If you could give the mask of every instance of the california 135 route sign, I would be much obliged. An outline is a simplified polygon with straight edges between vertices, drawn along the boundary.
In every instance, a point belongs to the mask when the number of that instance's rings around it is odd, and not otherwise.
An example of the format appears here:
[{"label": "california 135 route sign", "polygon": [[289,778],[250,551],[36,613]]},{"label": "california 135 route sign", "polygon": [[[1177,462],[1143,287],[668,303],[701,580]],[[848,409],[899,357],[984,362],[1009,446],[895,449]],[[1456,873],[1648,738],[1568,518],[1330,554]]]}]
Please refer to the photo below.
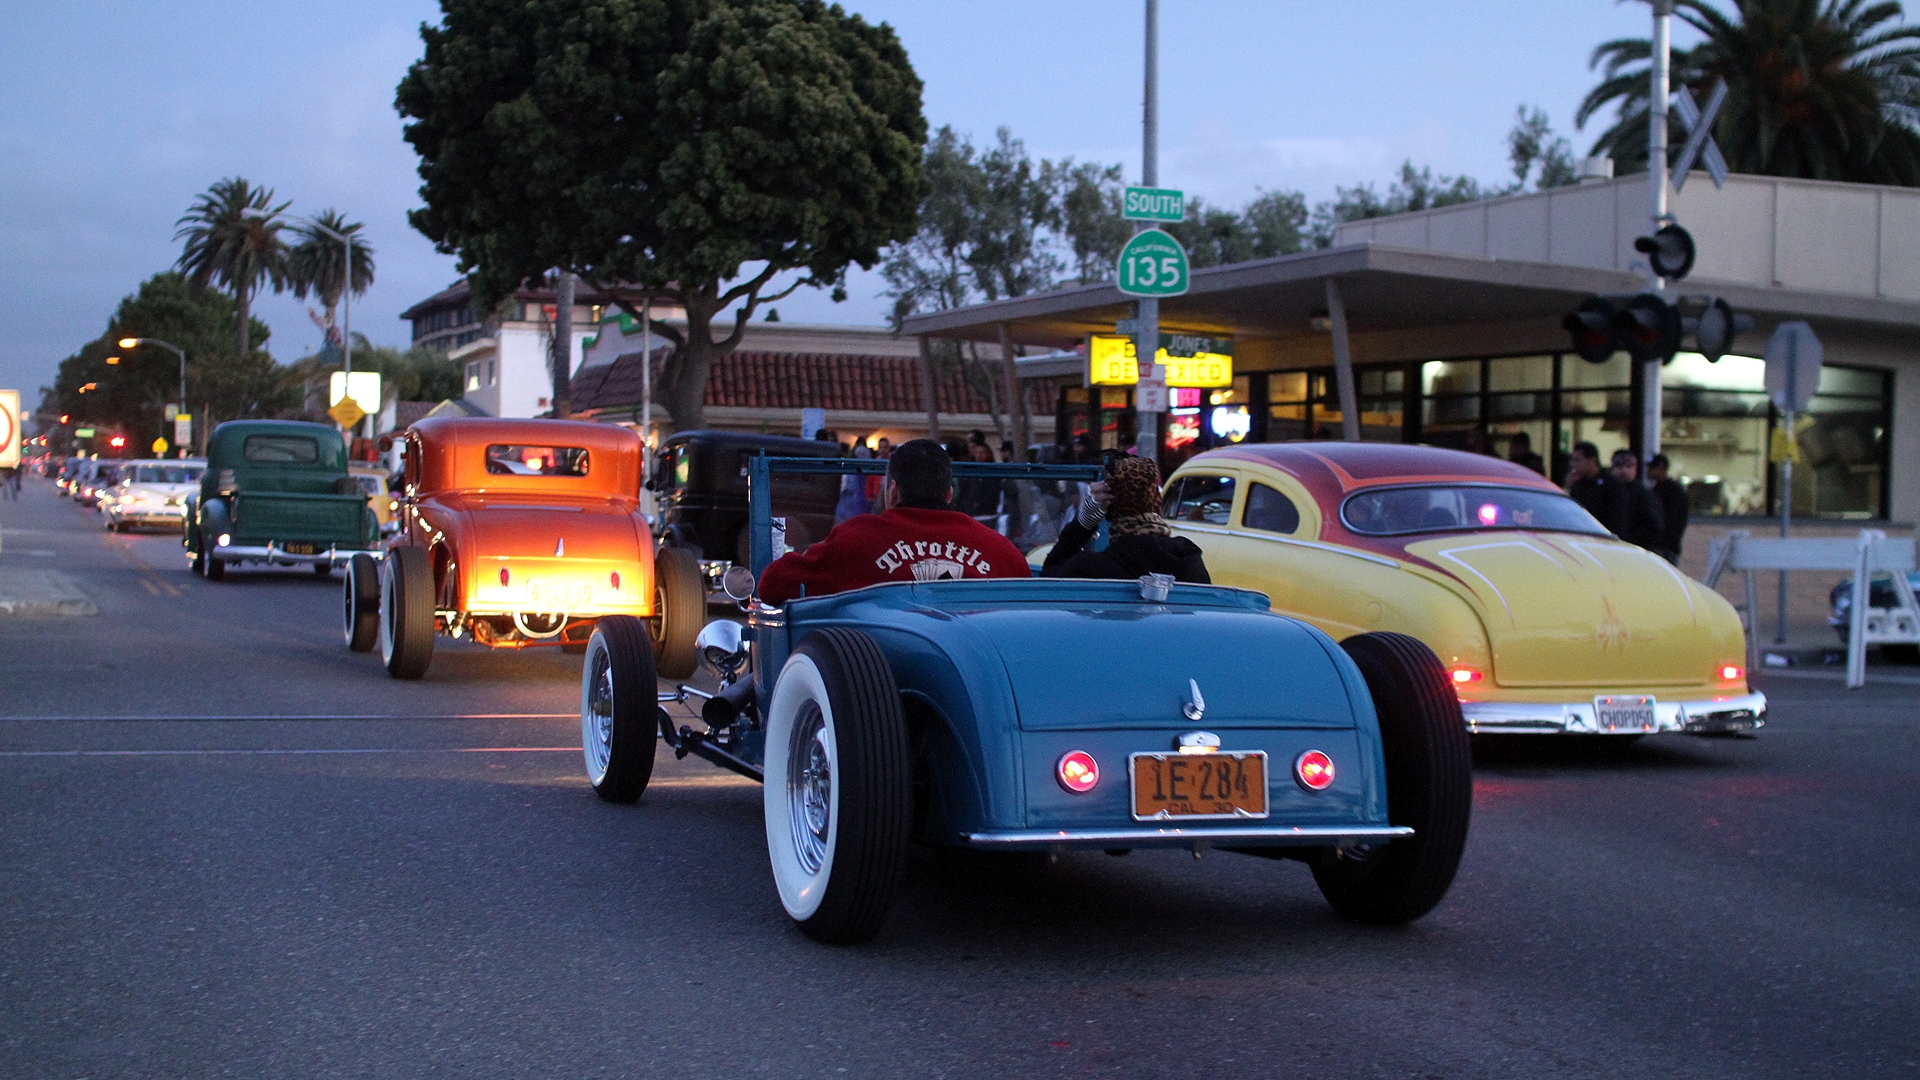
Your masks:
[{"label": "california 135 route sign", "polygon": [[1188,290],[1189,268],[1186,252],[1173,237],[1157,228],[1137,233],[1124,247],[1118,258],[1116,266],[1116,283],[1122,294],[1145,297],[1179,296]]}]

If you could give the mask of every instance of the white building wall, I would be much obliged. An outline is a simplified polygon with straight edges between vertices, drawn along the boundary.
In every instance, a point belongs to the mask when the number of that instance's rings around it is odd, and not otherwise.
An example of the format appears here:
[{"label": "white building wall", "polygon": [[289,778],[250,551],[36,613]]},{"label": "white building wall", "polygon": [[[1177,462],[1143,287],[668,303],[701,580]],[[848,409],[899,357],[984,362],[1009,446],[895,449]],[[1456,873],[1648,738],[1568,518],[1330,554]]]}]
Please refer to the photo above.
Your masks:
[{"label": "white building wall", "polygon": [[[465,398],[496,417],[531,418],[550,412],[552,385],[547,360],[551,329],[537,323],[514,322],[502,324],[490,337],[479,339],[448,354],[465,365]],[[593,334],[591,325],[577,324],[572,337],[571,370],[578,370],[584,355],[584,342]]]}]

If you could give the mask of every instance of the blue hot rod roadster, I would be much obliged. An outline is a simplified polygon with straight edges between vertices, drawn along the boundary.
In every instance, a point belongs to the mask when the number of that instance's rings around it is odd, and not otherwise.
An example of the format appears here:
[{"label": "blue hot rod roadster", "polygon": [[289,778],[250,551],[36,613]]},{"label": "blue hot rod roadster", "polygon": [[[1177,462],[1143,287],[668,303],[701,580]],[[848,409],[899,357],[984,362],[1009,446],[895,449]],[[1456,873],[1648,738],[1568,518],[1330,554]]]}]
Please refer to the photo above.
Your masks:
[{"label": "blue hot rod roadster", "polygon": [[[768,855],[783,907],[806,934],[829,943],[864,941],[882,924],[907,850],[912,843],[994,851],[1214,849],[1306,862],[1332,908],[1353,920],[1392,925],[1421,917],[1444,897],[1461,858],[1471,809],[1470,749],[1458,702],[1439,659],[1413,637],[1368,633],[1337,643],[1307,624],[1270,613],[1267,597],[1253,591],[1152,581],[1002,580],[887,584],[768,607],[748,595],[771,555],[777,515],[766,494],[773,473],[879,471],[884,461],[755,458],[750,464],[753,568],[732,570],[726,590],[747,608],[747,620],[709,623],[698,650],[721,679],[719,692],[659,691],[647,625],[621,616],[601,620],[584,657],[581,712],[587,776],[602,799],[632,803],[646,790],[659,742],[763,781]],[[956,478],[1049,481],[1089,479],[1086,467],[956,464]],[[702,696],[705,730],[676,729],[659,703]]]}]

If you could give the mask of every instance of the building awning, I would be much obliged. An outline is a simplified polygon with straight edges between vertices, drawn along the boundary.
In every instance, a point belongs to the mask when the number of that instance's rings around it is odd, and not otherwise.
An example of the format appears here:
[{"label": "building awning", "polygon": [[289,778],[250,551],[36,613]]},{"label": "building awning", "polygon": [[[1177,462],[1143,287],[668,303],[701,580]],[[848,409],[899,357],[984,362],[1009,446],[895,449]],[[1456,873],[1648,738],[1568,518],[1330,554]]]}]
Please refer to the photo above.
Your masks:
[{"label": "building awning", "polygon": [[[1327,313],[1325,279],[1339,280],[1351,333],[1427,329],[1457,325],[1531,322],[1558,334],[1558,322],[1587,295],[1634,293],[1646,288],[1642,275],[1605,269],[1464,256],[1363,243],[1193,270],[1187,294],[1160,300],[1162,331],[1267,340],[1309,337],[1311,318]],[[1094,332],[1112,332],[1115,321],[1133,316],[1134,301],[1109,284],[1079,287],[911,316],[904,321],[904,334],[997,342],[1002,322],[1017,343],[1069,349]],[[1687,280],[1677,292],[1721,294],[1738,309],[1769,317],[1910,326],[1920,323],[1920,306],[1907,302]]]}]

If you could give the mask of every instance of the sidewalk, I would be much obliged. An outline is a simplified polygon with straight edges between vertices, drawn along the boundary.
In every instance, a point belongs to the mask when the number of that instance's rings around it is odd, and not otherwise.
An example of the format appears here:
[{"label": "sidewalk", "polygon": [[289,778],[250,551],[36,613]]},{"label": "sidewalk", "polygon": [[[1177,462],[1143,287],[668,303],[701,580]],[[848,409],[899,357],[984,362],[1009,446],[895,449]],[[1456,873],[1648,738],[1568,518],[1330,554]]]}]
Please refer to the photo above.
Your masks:
[{"label": "sidewalk", "polygon": [[100,613],[98,607],[64,574],[52,570],[0,568],[0,617],[94,616]]}]

